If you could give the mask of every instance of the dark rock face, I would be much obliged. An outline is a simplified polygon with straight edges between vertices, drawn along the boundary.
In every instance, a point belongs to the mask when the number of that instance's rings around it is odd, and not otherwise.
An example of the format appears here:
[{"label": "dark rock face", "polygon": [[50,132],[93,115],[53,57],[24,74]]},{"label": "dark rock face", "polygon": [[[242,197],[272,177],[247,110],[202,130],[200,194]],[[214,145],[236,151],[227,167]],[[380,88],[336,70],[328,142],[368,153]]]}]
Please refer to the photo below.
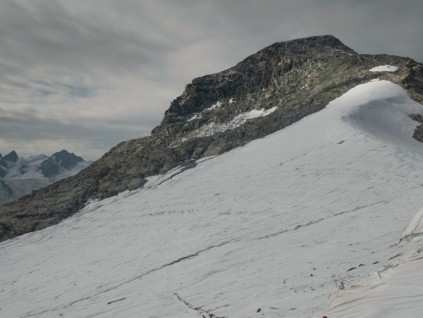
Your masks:
[{"label": "dark rock face", "polygon": [[422,125],[420,125],[414,130],[413,137],[417,140],[421,142],[423,142],[423,116],[420,114],[413,114],[409,116],[411,117],[410,118],[420,123]]},{"label": "dark rock face", "polygon": [[7,173],[7,168],[3,166],[5,164],[3,160],[3,157],[0,153],[0,178],[3,178]]},{"label": "dark rock face", "polygon": [[19,158],[16,152],[14,150],[10,152],[10,153],[3,157],[0,157],[0,167],[7,169],[15,163],[16,163]]},{"label": "dark rock face", "polygon": [[67,169],[67,170],[71,169],[77,165],[78,163],[83,161],[83,158],[77,156],[73,153],[70,153],[65,150],[61,150],[63,151],[57,152],[47,159],[41,163],[40,169],[44,176],[50,178],[55,176],[59,174],[63,169]]},{"label": "dark rock face", "polygon": [[7,169],[3,167],[0,166],[0,178],[2,178],[6,176],[7,174]]},{"label": "dark rock face", "polygon": [[5,160],[13,162],[16,162],[18,159],[19,158],[16,152],[14,150],[12,151],[8,154],[5,156],[4,157]]},{"label": "dark rock face", "polygon": [[[189,165],[193,161],[206,156],[217,155],[284,128],[306,116],[322,109],[331,101],[358,84],[377,78],[389,80],[404,87],[416,101],[423,103],[423,66],[408,58],[384,55],[360,55],[331,35],[276,43],[250,56],[235,66],[227,70],[195,79],[187,85],[183,93],[172,102],[160,125],[153,130],[151,136],[120,143],[92,165],[75,176],[53,184],[13,203],[0,208],[0,240],[54,224],[71,215],[84,206],[89,198],[105,198],[125,190],[138,188],[146,182],[146,177],[166,172],[179,165]],[[368,71],[373,67],[387,64],[398,66],[398,71],[391,73],[374,73]],[[242,117],[254,110],[268,113],[264,116],[241,121]]]}]

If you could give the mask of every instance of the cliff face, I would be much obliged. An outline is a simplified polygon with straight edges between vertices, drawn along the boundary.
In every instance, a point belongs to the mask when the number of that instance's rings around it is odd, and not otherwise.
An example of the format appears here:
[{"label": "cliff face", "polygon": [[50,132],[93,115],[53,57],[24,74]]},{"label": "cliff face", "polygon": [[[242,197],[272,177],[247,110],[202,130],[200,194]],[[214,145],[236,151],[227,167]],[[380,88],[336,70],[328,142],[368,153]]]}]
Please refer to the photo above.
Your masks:
[{"label": "cliff face", "polygon": [[[408,58],[384,55],[363,55],[357,53],[332,36],[319,36],[274,44],[252,55],[228,70],[195,79],[187,85],[183,93],[172,102],[160,125],[153,130],[151,136],[120,143],[92,165],[75,176],[53,184],[13,203],[0,208],[0,241],[5,239],[54,224],[76,212],[91,198],[105,198],[126,190],[136,189],[145,183],[148,176],[163,173],[179,165],[194,166],[197,159],[220,154],[281,129],[325,107],[328,103],[356,85],[378,78],[391,81],[404,87],[413,99],[423,104],[423,66]],[[392,65],[397,67],[396,72],[371,72],[370,69],[380,65]]]}]

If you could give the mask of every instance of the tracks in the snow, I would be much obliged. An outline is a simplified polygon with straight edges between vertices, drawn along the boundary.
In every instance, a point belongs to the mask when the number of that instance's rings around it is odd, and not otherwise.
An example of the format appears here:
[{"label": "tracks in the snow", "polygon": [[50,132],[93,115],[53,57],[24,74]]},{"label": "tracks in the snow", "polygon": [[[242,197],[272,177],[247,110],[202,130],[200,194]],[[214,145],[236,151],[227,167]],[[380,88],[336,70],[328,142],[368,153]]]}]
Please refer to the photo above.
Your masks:
[{"label": "tracks in the snow", "polygon": [[[218,244],[212,245],[164,264],[158,267],[149,270],[132,278],[120,283],[102,290],[92,295],[77,299],[67,304],[35,313],[28,313],[22,317],[30,317],[42,315],[46,313],[68,308],[80,302],[91,300],[100,295],[117,289],[123,286],[143,278],[149,275],[182,262],[186,261],[209,251],[233,243],[241,242],[241,239],[231,239]],[[261,240],[270,238],[311,226],[342,215],[359,211],[366,208],[385,203],[388,201],[379,201],[374,203],[339,212],[332,215],[326,218],[321,218],[302,224],[297,225],[292,228],[253,238],[250,240]],[[225,318],[223,317],[218,317],[211,313],[209,313],[198,307],[193,306],[181,298],[176,292],[175,295],[178,299],[180,301],[193,310],[195,310],[201,314],[205,318]]]},{"label": "tracks in the snow", "polygon": [[356,208],[343,211],[334,214],[325,218],[321,218],[302,224],[296,225],[295,227],[288,229],[283,230],[273,233],[258,237],[254,238],[254,240],[259,240],[266,239],[284,234],[288,232],[296,231],[302,228],[308,227],[339,216],[346,214],[357,212],[363,209],[377,205],[385,203],[388,203],[388,201],[384,200],[383,201],[379,201],[374,203],[362,206],[356,207]]},{"label": "tracks in the snow", "polygon": [[[158,267],[151,269],[145,272],[130,279],[96,293],[93,295],[84,297],[73,301],[67,304],[38,312],[29,312],[22,317],[30,317],[39,316],[50,312],[54,312],[61,309],[65,309],[70,307],[77,303],[93,299],[97,296],[117,289],[123,286],[131,283],[153,273],[174,265],[183,261],[188,260],[210,250],[221,247],[235,241],[231,240],[214,245],[208,247],[191,254],[189,254],[173,261],[167,263]],[[219,318],[212,314],[204,318]]]}]

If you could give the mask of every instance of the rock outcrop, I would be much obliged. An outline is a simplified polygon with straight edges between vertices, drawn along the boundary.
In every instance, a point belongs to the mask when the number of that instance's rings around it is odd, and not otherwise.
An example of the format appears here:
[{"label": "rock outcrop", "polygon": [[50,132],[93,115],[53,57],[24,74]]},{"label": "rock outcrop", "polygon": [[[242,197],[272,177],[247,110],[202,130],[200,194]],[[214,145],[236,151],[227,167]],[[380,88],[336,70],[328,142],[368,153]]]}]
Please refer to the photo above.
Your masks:
[{"label": "rock outcrop", "polygon": [[[359,54],[346,46],[335,37],[327,35],[276,43],[248,57],[233,67],[221,72],[197,78],[187,85],[183,93],[172,102],[160,125],[153,130],[151,136],[123,142],[113,148],[100,159],[74,177],[60,181],[0,208],[0,241],[54,224],[78,211],[90,199],[100,199],[112,196],[122,191],[136,189],[145,183],[148,176],[163,173],[179,165],[193,165],[194,161],[203,157],[220,154],[277,131],[323,108],[331,101],[356,85],[378,78],[389,80],[404,87],[413,99],[423,104],[423,66],[411,59],[397,56]],[[369,69],[380,65],[392,65],[397,67],[396,72],[370,72]]]}]

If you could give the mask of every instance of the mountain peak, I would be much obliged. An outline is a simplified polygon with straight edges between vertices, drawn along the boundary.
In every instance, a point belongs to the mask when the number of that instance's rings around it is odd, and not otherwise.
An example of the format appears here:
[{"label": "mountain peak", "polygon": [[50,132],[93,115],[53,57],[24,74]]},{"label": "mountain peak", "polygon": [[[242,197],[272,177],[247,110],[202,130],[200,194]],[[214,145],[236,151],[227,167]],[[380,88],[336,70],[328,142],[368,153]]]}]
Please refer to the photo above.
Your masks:
[{"label": "mountain peak", "polygon": [[287,53],[306,53],[311,51],[309,50],[318,51],[325,51],[329,50],[340,51],[350,54],[358,54],[354,50],[350,48],[333,35],[321,35],[317,36],[314,36],[297,39],[275,43],[268,48],[274,47],[284,50]]},{"label": "mountain peak", "polygon": [[16,162],[17,161],[19,157],[14,149],[10,153],[3,157],[4,159],[12,162]]},{"label": "mountain peak", "polygon": [[55,153],[54,155],[70,155],[70,154],[66,149],[62,149],[62,150]]},{"label": "mountain peak", "polygon": [[40,167],[41,171],[45,177],[49,177],[49,178],[53,177],[58,174],[63,170],[69,170],[75,167],[78,163],[83,161],[83,158],[75,155],[74,153],[70,153],[66,150],[62,150],[55,153],[50,157],[42,162]]},{"label": "mountain peak", "polygon": [[[15,164],[19,158],[16,152],[13,150],[8,154],[4,156],[4,157],[0,155],[0,166],[7,169]],[[0,174],[3,175],[3,173]]]},{"label": "mountain peak", "polygon": [[[315,66],[324,61],[327,66],[332,68],[335,72],[339,71],[339,67],[334,67],[337,63],[344,64],[340,60],[346,56],[354,56],[358,54],[333,35],[320,35],[280,42],[275,43],[249,56],[234,66],[222,72],[203,76],[194,79],[191,84],[188,84],[183,95],[173,101],[165,114],[162,125],[185,122],[187,116],[200,112],[215,105],[225,99],[229,102],[231,98],[239,100],[239,95],[254,94],[261,95],[264,90],[268,89],[270,77],[275,76],[275,80],[280,82],[278,86],[284,83],[280,79],[290,72],[298,74],[291,76],[289,81],[293,83],[304,80],[299,78],[301,74],[307,76],[315,72]],[[244,108],[240,104],[231,103],[231,108]],[[152,132],[154,136],[162,127],[156,127]],[[225,113],[218,121],[223,121],[228,117]],[[305,71],[305,67],[311,63],[315,64]],[[256,108],[257,104],[253,104],[250,109]],[[285,90],[288,85],[283,85]],[[231,114],[236,114],[236,110]]]},{"label": "mountain peak", "polygon": [[83,158],[78,156],[73,153],[68,152],[68,151],[64,149],[60,151],[55,153],[51,156],[57,162],[59,161],[66,165],[66,164],[68,161],[77,163],[78,162],[83,161]]}]

